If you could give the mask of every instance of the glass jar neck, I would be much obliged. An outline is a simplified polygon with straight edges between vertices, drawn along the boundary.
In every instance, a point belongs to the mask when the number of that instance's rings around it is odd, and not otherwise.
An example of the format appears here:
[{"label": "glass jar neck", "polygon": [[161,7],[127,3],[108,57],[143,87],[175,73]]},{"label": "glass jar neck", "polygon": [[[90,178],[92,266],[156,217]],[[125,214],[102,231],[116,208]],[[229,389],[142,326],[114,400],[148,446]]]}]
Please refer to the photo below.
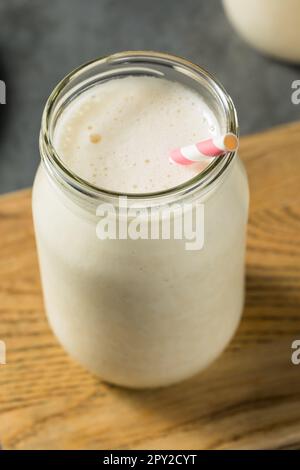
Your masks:
[{"label": "glass jar neck", "polygon": [[116,205],[120,196],[126,197],[131,201],[142,206],[159,206],[195,196],[200,196],[219,184],[224,177],[235,156],[235,152],[229,152],[221,158],[214,159],[206,169],[191,179],[180,185],[169,189],[153,193],[130,194],[114,192],[94,186],[71,171],[64,163],[56,151],[53,144],[53,137],[58,119],[67,106],[77,97],[88,89],[105,81],[130,75],[143,75],[161,78],[182,83],[199,93],[214,113],[217,119],[222,133],[231,132],[238,135],[238,125],[236,112],[232,100],[225,90],[212,75],[200,67],[182,58],[162,53],[142,51],[129,51],[94,60],[73,71],[58,84],[51,94],[46,104],[43,115],[40,136],[40,148],[42,160],[47,173],[54,183],[63,188],[71,197],[78,198],[90,206],[96,206],[101,202],[109,202]]}]

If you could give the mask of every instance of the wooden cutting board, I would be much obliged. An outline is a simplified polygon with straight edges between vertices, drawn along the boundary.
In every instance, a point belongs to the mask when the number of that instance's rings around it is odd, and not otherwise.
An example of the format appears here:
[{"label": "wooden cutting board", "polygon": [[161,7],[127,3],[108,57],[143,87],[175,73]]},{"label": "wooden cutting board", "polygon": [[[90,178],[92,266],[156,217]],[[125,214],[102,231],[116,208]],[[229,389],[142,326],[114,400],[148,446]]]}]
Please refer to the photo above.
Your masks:
[{"label": "wooden cutting board", "polygon": [[291,363],[291,342],[300,337],[300,124],[293,124],[242,139],[240,154],[246,165],[250,181],[251,199],[247,259],[247,286],[245,311],[237,334],[226,351],[209,369],[191,380],[170,388],[153,391],[129,391],[105,384],[70,359],[58,344],[48,326],[44,313],[33,232],[30,205],[30,189],[0,197],[0,338],[7,344],[7,364],[0,366],[0,439],[5,449],[209,449],[282,448],[300,448],[300,367]]}]

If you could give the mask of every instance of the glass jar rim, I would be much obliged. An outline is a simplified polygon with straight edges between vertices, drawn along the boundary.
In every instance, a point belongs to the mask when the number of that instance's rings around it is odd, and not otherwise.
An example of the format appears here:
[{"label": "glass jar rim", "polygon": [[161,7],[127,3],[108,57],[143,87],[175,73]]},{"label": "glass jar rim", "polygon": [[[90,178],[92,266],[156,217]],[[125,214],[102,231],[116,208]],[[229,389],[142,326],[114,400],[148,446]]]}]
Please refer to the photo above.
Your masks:
[{"label": "glass jar rim", "polygon": [[[125,197],[130,200],[141,201],[164,201],[171,198],[178,199],[196,192],[209,189],[213,183],[223,175],[235,157],[236,152],[228,152],[221,158],[214,159],[207,168],[192,178],[179,185],[159,191],[148,193],[130,193],[113,191],[95,186],[79,176],[66,166],[56,151],[52,139],[52,115],[65,89],[89,71],[100,65],[108,65],[112,67],[116,65],[146,63],[150,66],[156,64],[173,68],[177,72],[182,73],[195,80],[200,79],[205,81],[211,92],[215,94],[223,105],[226,123],[226,132],[231,132],[238,135],[238,123],[236,110],[232,100],[227,92],[214,76],[201,67],[181,57],[166,53],[150,51],[126,51],[95,59],[82,65],[68,74],[65,78],[61,80],[51,93],[47,101],[43,112],[40,136],[40,147],[41,157],[48,173],[64,186],[74,191],[95,201]],[[114,78],[112,73],[110,78]]]}]

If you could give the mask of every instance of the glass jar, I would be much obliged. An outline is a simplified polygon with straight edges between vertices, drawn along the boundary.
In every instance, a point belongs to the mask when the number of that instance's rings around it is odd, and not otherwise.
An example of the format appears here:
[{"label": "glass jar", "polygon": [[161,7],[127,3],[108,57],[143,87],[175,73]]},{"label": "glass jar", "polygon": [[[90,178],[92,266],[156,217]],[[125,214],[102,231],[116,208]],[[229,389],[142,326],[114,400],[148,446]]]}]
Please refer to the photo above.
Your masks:
[{"label": "glass jar", "polygon": [[300,62],[300,4],[299,0],[223,0],[225,10],[229,18],[233,25],[243,38],[260,51],[273,57],[293,62]]},{"label": "glass jar", "polygon": [[[150,52],[125,52],[94,61],[74,71],[57,86],[48,100],[43,114],[40,138],[41,164],[36,176],[33,191],[33,214],[46,311],[51,326],[57,337],[69,353],[89,369],[98,374],[105,380],[122,386],[138,388],[164,386],[183,380],[202,370],[216,358],[229,342],[237,327],[243,309],[245,237],[248,208],[248,188],[246,174],[236,153],[228,153],[222,158],[216,159],[201,173],[184,184],[171,189],[149,194],[120,194],[97,188],[83,180],[66,168],[53,147],[52,140],[58,116],[73,99],[87,89],[102,81],[128,75],[149,75],[177,81],[195,89],[203,96],[216,115],[222,131],[237,133],[237,119],[232,101],[220,84],[207,72],[186,60],[165,54]],[[204,208],[204,246],[197,250],[187,250],[184,239],[100,239],[96,237],[97,207],[102,203],[108,203],[117,209],[120,196],[139,207],[156,209],[155,216],[159,222],[165,207],[175,203],[193,214],[200,203]],[[180,222],[184,214],[177,211],[172,214],[173,222]],[[117,213],[121,221],[122,211],[119,207]]]}]

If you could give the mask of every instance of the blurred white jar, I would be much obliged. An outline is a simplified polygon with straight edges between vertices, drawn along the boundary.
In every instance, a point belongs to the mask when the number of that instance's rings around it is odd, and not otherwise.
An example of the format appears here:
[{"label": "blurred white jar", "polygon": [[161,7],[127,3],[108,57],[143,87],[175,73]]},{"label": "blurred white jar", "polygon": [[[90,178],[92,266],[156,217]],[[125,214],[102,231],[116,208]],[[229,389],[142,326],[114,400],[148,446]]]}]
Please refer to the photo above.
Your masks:
[{"label": "blurred white jar", "polygon": [[300,0],[223,0],[224,6],[227,14],[232,24],[245,40],[263,53],[270,55],[276,58],[282,59],[293,62],[300,62]]}]

